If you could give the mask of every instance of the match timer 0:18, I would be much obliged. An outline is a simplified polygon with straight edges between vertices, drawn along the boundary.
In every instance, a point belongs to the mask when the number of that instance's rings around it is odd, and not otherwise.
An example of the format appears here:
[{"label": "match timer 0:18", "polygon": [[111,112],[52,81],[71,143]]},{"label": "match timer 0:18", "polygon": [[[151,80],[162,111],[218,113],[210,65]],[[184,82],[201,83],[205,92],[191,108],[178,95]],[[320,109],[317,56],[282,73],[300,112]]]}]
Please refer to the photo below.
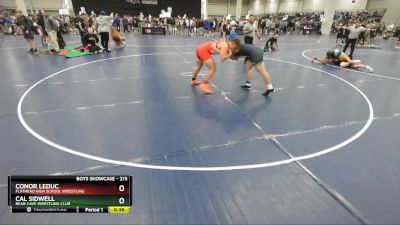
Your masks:
[{"label": "match timer 0:18", "polygon": [[132,202],[132,180],[131,176],[101,176],[9,176],[8,183],[8,202],[12,212],[39,213],[69,213],[73,212],[78,213],[129,213]]}]

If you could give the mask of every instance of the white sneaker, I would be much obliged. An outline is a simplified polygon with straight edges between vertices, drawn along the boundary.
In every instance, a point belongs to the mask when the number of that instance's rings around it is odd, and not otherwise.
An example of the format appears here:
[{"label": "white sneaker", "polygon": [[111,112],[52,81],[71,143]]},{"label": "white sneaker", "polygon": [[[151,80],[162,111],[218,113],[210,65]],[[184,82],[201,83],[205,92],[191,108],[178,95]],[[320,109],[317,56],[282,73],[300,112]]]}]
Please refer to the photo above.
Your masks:
[{"label": "white sneaker", "polygon": [[367,72],[373,73],[374,72],[373,68],[369,66],[365,66],[365,69],[369,71]]}]

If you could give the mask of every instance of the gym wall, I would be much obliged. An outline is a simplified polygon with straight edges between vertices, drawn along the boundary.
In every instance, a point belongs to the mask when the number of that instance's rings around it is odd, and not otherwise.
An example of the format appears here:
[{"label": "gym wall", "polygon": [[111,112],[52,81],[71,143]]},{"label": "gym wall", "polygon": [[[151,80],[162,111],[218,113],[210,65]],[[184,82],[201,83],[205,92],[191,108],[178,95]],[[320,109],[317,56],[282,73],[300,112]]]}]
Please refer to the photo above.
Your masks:
[{"label": "gym wall", "polygon": [[167,10],[168,7],[172,7],[172,16],[183,16],[186,12],[186,16],[200,18],[201,14],[201,0],[158,0],[158,5],[138,4],[133,4],[129,3],[125,0],[72,0],[75,14],[78,14],[80,10],[80,7],[85,7],[86,12],[89,13],[93,10],[97,15],[101,10],[105,10],[108,14],[112,12],[116,12],[121,15],[127,14],[132,15],[139,15],[142,11],[145,17],[150,14],[154,17],[158,17],[162,10]]},{"label": "gym wall", "polygon": [[387,10],[383,18],[383,20],[387,25],[389,24],[393,24],[397,25],[400,24],[400,0],[369,0],[367,4],[367,9],[386,8],[387,8]]},{"label": "gym wall", "polygon": [[[220,17],[225,16],[230,14],[233,16],[237,15],[236,14],[236,0],[208,0],[207,9],[209,17]],[[247,15],[249,8],[249,4],[250,0],[242,0],[242,6],[241,15],[243,16]]]}]

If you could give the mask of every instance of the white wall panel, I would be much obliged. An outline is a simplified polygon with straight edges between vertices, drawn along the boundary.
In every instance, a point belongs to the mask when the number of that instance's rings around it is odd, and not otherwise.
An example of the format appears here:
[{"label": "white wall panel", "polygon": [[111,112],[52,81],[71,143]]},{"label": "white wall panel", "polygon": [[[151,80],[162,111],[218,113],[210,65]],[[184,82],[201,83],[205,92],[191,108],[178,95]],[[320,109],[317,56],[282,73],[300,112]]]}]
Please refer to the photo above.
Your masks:
[{"label": "white wall panel", "polygon": [[369,0],[367,5],[367,9],[387,8],[387,10],[383,18],[383,22],[384,20],[386,24],[396,24],[394,25],[400,24],[400,0]]}]

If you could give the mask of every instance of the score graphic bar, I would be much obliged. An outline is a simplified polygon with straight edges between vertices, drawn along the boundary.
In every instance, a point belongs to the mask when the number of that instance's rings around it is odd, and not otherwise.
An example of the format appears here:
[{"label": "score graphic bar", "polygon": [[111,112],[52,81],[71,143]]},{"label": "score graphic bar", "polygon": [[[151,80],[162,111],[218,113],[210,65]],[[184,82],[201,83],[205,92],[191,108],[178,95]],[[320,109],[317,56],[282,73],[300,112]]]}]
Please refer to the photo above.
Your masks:
[{"label": "score graphic bar", "polygon": [[129,208],[132,204],[132,197],[131,193],[132,185],[132,180],[131,176],[8,176],[8,204],[11,208],[12,212],[25,213],[129,213]]}]

